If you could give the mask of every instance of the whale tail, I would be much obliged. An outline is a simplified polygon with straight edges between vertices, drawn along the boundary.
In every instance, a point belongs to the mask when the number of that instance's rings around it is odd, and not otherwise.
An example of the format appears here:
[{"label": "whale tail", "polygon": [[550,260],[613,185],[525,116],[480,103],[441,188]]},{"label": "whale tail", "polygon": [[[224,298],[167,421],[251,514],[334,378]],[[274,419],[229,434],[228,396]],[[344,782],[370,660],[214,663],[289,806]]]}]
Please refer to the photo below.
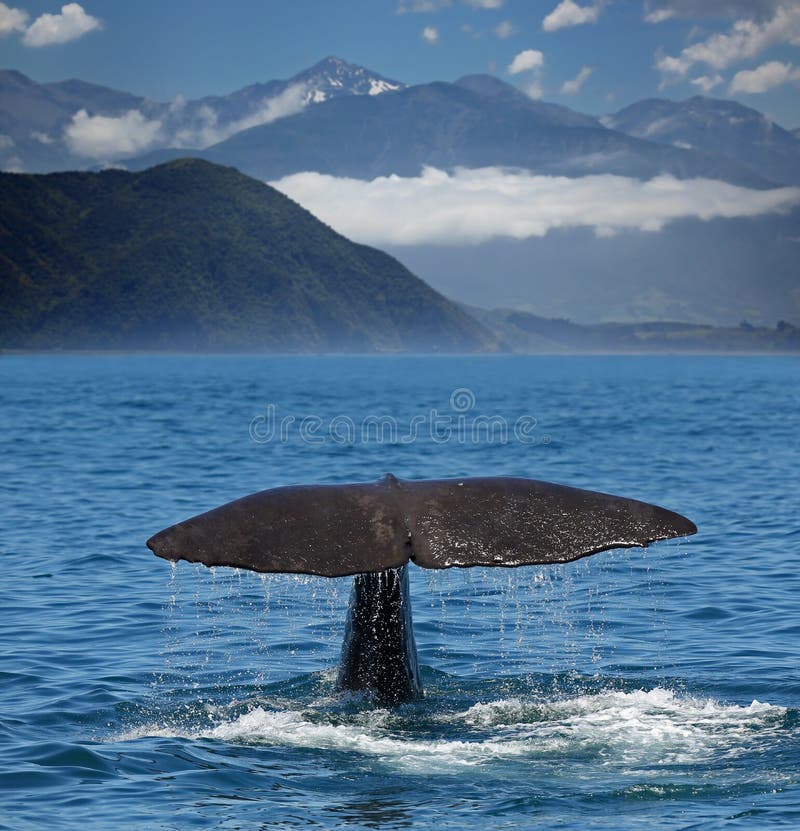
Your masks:
[{"label": "whale tail", "polygon": [[161,558],[268,572],[304,573],[331,577],[379,572],[411,563],[433,569],[474,566],[511,566],[564,563],[612,548],[644,547],[654,541],[697,533],[695,525],[683,516],[657,506],[627,498],[528,479],[502,477],[404,481],[388,475],[375,483],[279,487],[253,494],[167,528],[147,540],[148,547]]},{"label": "whale tail", "polygon": [[287,572],[329,576],[355,575],[337,678],[339,690],[365,692],[383,705],[410,701],[423,695],[411,618],[407,563],[434,569],[475,566],[514,566],[564,563],[612,548],[646,546],[653,541],[696,533],[695,525],[684,517],[660,507],[630,499],[522,478],[479,478],[402,482],[389,474],[375,484],[282,487],[253,494],[174,525],[154,535],[146,544],[161,558],[203,563],[207,566],[231,566],[259,572]]}]

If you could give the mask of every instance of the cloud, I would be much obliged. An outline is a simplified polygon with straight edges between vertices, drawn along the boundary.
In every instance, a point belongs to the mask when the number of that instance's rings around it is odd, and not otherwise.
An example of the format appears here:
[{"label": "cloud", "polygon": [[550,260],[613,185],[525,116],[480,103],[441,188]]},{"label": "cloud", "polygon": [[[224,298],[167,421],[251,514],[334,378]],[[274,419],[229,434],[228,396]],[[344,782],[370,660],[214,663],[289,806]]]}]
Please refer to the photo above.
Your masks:
[{"label": "cloud", "polygon": [[526,72],[532,73],[533,77],[523,86],[523,90],[532,100],[540,100],[544,95],[541,80],[542,69],[544,65],[544,56],[541,51],[529,49],[517,54],[507,69],[509,74],[514,75]]},{"label": "cloud", "polygon": [[652,23],[657,23],[674,18],[695,19],[737,19],[741,18],[759,20],[770,19],[779,7],[787,4],[787,0],[658,0],[658,3],[646,2],[645,21]]},{"label": "cloud", "polygon": [[677,15],[672,9],[658,9],[651,12],[646,13],[644,19],[646,23],[657,24],[673,18]]},{"label": "cloud", "polygon": [[43,132],[37,131],[32,131],[30,135],[31,139],[45,145],[51,145],[55,142],[54,138]]},{"label": "cloud", "polygon": [[788,187],[765,190],[753,190],[707,179],[680,180],[664,175],[645,182],[615,175],[593,175],[574,179],[487,168],[471,170],[461,169],[451,174],[426,167],[418,178],[402,178],[395,175],[368,181],[304,172],[271,183],[341,233],[360,242],[376,245],[477,244],[499,237],[522,239],[545,236],[551,229],[589,227],[601,236],[627,229],[656,232],[672,221],[685,218],[710,219],[754,216],[787,211],[800,204],[800,188]]},{"label": "cloud", "polygon": [[504,0],[464,0],[465,4],[477,9],[487,9],[489,10],[501,8],[504,4]]},{"label": "cloud", "polygon": [[8,7],[5,3],[0,2],[0,37],[5,37],[16,31],[25,31],[29,17],[28,13],[21,9]]},{"label": "cloud", "polygon": [[662,56],[657,58],[656,66],[664,74],[683,77],[699,62],[718,70],[723,69],[737,62],[753,58],[769,47],[779,44],[800,45],[800,2],[779,6],[772,17],[761,22],[749,19],[738,19],[727,32],[714,34],[707,40],[688,46],[677,56]]},{"label": "cloud", "polygon": [[438,43],[440,38],[439,32],[437,28],[432,26],[427,26],[422,30],[421,37],[427,44],[434,45]]},{"label": "cloud", "polygon": [[525,86],[523,90],[528,97],[534,100],[541,100],[544,96],[544,90],[540,80],[536,79]]},{"label": "cloud", "polygon": [[711,76],[706,75],[695,78],[690,81],[691,84],[696,86],[702,90],[706,95],[715,88],[724,82],[724,78],[720,74],[716,74]]},{"label": "cloud", "polygon": [[551,32],[562,28],[597,22],[601,9],[600,2],[590,6],[580,6],[572,0],[561,0],[554,10],[543,19],[542,30]]},{"label": "cloud", "polygon": [[759,94],[788,82],[800,80],[800,68],[796,68],[792,64],[775,61],[765,63],[753,70],[744,70],[736,73],[731,82],[730,89],[731,93],[741,92],[751,94]]},{"label": "cloud", "polygon": [[411,2],[399,2],[396,10],[397,14],[414,13],[432,13],[451,5],[451,0],[411,0]]},{"label": "cloud", "polygon": [[537,50],[529,49],[517,54],[508,68],[509,74],[514,75],[526,71],[542,69],[544,62],[544,56],[542,52]]},{"label": "cloud", "polygon": [[494,32],[497,37],[503,39],[510,37],[516,32],[514,25],[508,20],[503,20],[494,28]]},{"label": "cloud", "polygon": [[578,75],[573,80],[565,81],[560,89],[560,93],[564,95],[573,95],[579,93],[586,80],[590,77],[593,72],[593,68],[588,66],[583,66]]},{"label": "cloud", "polygon": [[[65,129],[64,136],[71,151],[77,155],[100,160],[125,158],[156,147],[205,148],[222,141],[241,131],[264,125],[299,112],[307,106],[309,100],[307,87],[300,83],[290,86],[277,96],[263,99],[246,115],[235,121],[220,124],[217,112],[208,105],[203,105],[191,113],[187,113],[185,100],[180,95],[173,102],[165,119],[150,119],[138,110],[131,110],[120,116],[89,115],[85,109],[77,112]],[[169,121],[177,115],[184,121],[179,128]]]},{"label": "cloud", "polygon": [[253,111],[240,119],[224,126],[217,141],[220,141],[240,131],[267,124],[288,116],[296,114],[305,108],[309,102],[307,87],[302,83],[298,83],[289,86],[277,96],[262,99]]},{"label": "cloud", "polygon": [[135,155],[155,145],[159,140],[163,122],[157,119],[149,120],[139,110],[131,110],[119,117],[99,116],[90,116],[84,108],[76,113],[64,132],[65,139],[71,151],[77,155],[97,159],[105,159]]},{"label": "cloud", "polygon": [[45,13],[36,18],[26,31],[23,37],[23,43],[29,46],[38,47],[69,42],[78,38],[94,30],[103,28],[100,20],[86,13],[79,3],[68,3],[62,7],[60,14]]}]

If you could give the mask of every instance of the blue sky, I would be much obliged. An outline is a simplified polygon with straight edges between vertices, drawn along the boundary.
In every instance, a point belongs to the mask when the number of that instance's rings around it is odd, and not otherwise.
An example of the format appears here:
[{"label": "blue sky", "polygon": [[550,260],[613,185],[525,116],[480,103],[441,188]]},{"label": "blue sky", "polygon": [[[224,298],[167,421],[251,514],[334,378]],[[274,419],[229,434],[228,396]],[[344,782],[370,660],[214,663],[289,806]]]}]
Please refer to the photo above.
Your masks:
[{"label": "blue sky", "polygon": [[[507,0],[290,0],[231,0],[224,4],[190,0],[141,0],[135,3],[112,0],[63,4],[34,0],[0,3],[0,66],[17,69],[40,82],[75,77],[167,101],[180,94],[189,98],[229,92],[256,81],[288,77],[330,54],[408,83],[455,79],[465,74],[491,71],[537,96],[592,113],[610,112],[643,97],[683,98],[700,93],[738,100],[764,112],[791,129],[800,125],[800,0]],[[523,71],[510,74],[516,58]]]}]

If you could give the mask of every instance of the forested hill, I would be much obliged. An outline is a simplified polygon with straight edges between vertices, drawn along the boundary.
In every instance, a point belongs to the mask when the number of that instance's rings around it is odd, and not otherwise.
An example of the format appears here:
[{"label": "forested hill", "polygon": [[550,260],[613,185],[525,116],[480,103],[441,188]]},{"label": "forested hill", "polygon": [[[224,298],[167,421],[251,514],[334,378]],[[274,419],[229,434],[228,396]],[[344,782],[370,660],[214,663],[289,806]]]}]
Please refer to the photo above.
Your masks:
[{"label": "forested hill", "polygon": [[495,338],[481,325],[384,252],[348,241],[276,190],[234,170],[194,159],[182,159],[137,173],[111,169],[100,173],[0,174],[0,348],[243,350],[268,351],[474,351],[494,348]]}]

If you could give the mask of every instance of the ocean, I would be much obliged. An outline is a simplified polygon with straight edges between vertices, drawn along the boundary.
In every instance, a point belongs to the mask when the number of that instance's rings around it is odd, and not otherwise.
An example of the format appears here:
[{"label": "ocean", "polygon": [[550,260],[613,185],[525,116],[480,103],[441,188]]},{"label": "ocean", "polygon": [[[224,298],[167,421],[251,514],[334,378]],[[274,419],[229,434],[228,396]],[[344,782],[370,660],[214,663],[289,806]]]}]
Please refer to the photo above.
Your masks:
[{"label": "ocean", "polygon": [[[796,357],[688,356],[318,356],[8,355],[0,357],[1,495],[0,828],[5,829],[479,829],[648,829],[797,828],[800,822],[800,362]],[[564,566],[430,571],[410,567],[414,623],[426,697],[389,710],[333,691],[350,580],[271,575],[164,562],[154,557],[143,542],[165,526],[253,491],[287,484],[372,481],[389,472],[401,478],[520,475],[652,501],[689,516],[700,529],[695,537],[603,553]]]}]

